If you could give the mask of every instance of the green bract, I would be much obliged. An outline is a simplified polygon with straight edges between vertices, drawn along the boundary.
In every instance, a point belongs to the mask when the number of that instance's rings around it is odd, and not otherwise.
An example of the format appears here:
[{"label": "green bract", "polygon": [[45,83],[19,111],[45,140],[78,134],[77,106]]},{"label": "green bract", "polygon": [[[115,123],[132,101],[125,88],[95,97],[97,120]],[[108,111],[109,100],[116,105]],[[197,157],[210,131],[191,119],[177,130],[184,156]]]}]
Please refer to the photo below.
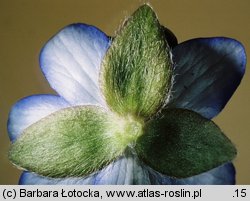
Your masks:
[{"label": "green bract", "polygon": [[125,153],[128,147],[138,154],[139,158],[152,168],[164,174],[180,178],[192,176],[209,170],[233,159],[236,155],[236,151],[233,145],[213,122],[191,111],[180,109],[162,109],[170,94],[171,85],[173,80],[172,71],[172,61],[170,49],[165,38],[164,31],[152,9],[145,4],[137,10],[127,21],[113,41],[102,62],[100,77],[101,88],[107,104],[107,109],[95,106],[84,106],[72,107],[60,110],[44,118],[25,129],[20,137],[12,144],[9,154],[11,161],[20,168],[50,177],[65,177],[84,176],[101,169]]},{"label": "green bract", "polygon": [[148,122],[145,126],[145,134],[138,139],[136,149],[140,158],[147,164],[159,172],[179,178],[188,177],[207,171],[233,159],[236,154],[236,150],[230,141],[213,122],[192,111],[181,109],[170,109],[163,111],[164,116],[156,120]]},{"label": "green bract", "polygon": [[104,59],[100,78],[102,90],[108,104],[114,112],[116,112],[122,115],[132,114],[132,115],[144,118],[149,118],[159,110],[166,100],[171,86],[172,68],[172,63],[170,51],[164,35],[164,31],[162,27],[159,23],[153,10],[147,6],[143,6],[135,12],[133,16],[126,21],[125,25],[114,39]]},{"label": "green bract", "polygon": [[[80,106],[64,109],[56,112],[34,124],[24,131],[20,138],[14,143],[10,152],[10,159],[19,166],[28,170],[47,176],[54,177],[83,176],[100,169],[122,154],[127,146],[128,142],[133,142],[135,137],[139,136],[141,129],[131,121],[125,121],[99,107],[89,106]],[[133,130],[137,129],[137,133],[131,133],[131,126],[133,126]]]}]

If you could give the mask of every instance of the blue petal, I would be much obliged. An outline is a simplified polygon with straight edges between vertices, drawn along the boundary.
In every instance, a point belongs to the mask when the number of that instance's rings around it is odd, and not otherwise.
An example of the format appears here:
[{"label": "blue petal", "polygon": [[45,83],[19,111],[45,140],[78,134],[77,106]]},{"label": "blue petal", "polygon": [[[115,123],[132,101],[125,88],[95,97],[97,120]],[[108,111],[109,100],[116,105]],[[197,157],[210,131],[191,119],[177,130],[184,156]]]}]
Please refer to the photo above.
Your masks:
[{"label": "blue petal", "polygon": [[44,117],[62,108],[68,107],[69,105],[65,100],[58,96],[52,95],[48,95],[42,94],[44,95],[35,95],[24,98],[18,101],[12,108],[9,114],[8,125],[8,130],[9,136],[11,141],[15,140],[21,133],[23,130],[32,124]]},{"label": "blue petal", "polygon": [[56,185],[54,184],[63,185],[87,185],[93,183],[93,178],[91,177],[84,179],[80,178],[76,178],[58,179],[53,179],[45,177],[43,177],[34,173],[27,172],[23,172],[19,180],[19,185]]},{"label": "blue petal", "polygon": [[135,154],[125,153],[125,155],[121,157],[116,161],[112,163],[102,170],[87,177],[83,178],[77,178],[55,179],[40,176],[33,173],[25,172],[22,175],[19,181],[19,184],[26,185],[42,184],[57,185],[55,184],[79,185],[83,184],[90,185],[122,185],[126,184],[141,185],[175,185],[186,184],[184,185],[193,184],[191,185],[200,184],[235,184],[235,173],[233,165],[229,163],[214,169],[202,174],[192,177],[184,179],[174,179],[167,176],[161,174],[153,170],[139,161],[139,160]]},{"label": "blue petal", "polygon": [[121,157],[116,161],[101,171],[96,175],[94,184],[103,185],[108,184],[112,185],[116,185],[145,184],[143,185],[151,184],[151,181],[149,177],[150,171],[146,168],[144,168],[144,166],[139,160],[136,155],[128,151]]},{"label": "blue petal", "polygon": [[246,60],[246,56],[244,48],[238,41],[232,39],[221,37],[216,38],[207,38],[195,39],[181,43],[173,49],[173,58],[175,65],[174,73],[175,77],[172,96],[168,105],[169,107],[186,108],[197,112],[210,119],[217,115],[224,107],[240,83],[245,71]]},{"label": "blue petal", "polygon": [[101,95],[98,82],[100,66],[103,58],[109,46],[110,41],[108,37],[96,27],[84,24],[74,24],[64,28],[50,40],[47,43],[42,50],[40,56],[40,62],[41,68],[46,78],[54,90],[72,105],[91,104],[99,104],[103,105],[104,101]]},{"label": "blue petal", "polygon": [[179,179],[174,181],[173,184],[178,185],[198,185],[196,184],[203,185],[234,185],[235,183],[235,169],[232,163],[227,163],[223,165],[209,171],[196,176],[190,177],[191,178]]}]

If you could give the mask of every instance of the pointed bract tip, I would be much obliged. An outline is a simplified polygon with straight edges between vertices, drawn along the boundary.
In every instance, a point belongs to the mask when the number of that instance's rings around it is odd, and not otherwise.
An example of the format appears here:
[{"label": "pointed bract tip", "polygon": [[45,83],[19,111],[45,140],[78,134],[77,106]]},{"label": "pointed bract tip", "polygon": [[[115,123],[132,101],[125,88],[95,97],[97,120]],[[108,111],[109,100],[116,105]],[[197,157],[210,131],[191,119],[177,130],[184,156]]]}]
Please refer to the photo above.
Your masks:
[{"label": "pointed bract tip", "polygon": [[138,13],[144,13],[151,14],[155,15],[155,13],[153,9],[149,4],[145,3],[146,4],[141,5],[134,13],[132,16],[137,14]]}]

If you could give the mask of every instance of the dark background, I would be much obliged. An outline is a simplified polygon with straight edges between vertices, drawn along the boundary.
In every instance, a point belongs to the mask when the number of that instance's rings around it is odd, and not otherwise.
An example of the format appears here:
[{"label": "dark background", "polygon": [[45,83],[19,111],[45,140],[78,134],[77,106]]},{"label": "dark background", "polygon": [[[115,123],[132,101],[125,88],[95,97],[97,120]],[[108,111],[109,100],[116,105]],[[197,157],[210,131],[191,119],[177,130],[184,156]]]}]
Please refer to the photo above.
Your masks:
[{"label": "dark background", "polygon": [[[0,184],[17,184],[20,172],[10,164],[7,158],[8,149],[10,144],[7,134],[6,127],[7,116],[11,106],[19,99],[32,94],[45,93],[54,93],[43,76],[39,68],[38,57],[41,48],[48,39],[64,26],[76,22],[82,22],[94,25],[98,27],[109,35],[113,35],[126,16],[128,16],[145,1],[127,0],[107,0],[103,1],[91,0],[0,0]],[[158,15],[161,24],[170,28],[176,35],[180,42],[192,38],[201,37],[224,36],[235,38],[242,42],[245,46],[248,55],[250,55],[250,47],[249,43],[250,33],[250,0],[211,0],[207,1],[195,0],[151,0],[150,3]],[[249,69],[247,72],[240,86],[224,110],[214,120],[236,145],[238,151],[238,155],[234,162],[237,169],[237,184],[250,184],[250,116],[250,86]]]}]

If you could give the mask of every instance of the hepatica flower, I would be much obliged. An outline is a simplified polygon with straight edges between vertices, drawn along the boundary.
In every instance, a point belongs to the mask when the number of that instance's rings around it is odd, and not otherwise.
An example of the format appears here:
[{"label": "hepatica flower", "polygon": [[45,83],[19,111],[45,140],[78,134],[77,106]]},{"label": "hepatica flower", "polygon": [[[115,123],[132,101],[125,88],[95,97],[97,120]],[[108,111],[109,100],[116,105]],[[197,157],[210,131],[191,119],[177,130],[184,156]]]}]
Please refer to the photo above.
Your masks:
[{"label": "hepatica flower", "polygon": [[231,162],[236,155],[236,149],[232,143],[210,119],[217,115],[221,111],[236,89],[240,82],[245,70],[246,57],[244,49],[240,43],[235,40],[222,37],[193,39],[177,45],[177,41],[174,35],[167,29],[160,25],[154,11],[147,5],[143,5],[127,20],[116,36],[112,39],[95,27],[84,24],[73,24],[63,29],[50,40],[43,48],[40,57],[41,68],[50,85],[60,95],[35,95],[22,99],[14,105],[9,115],[8,130],[12,143],[9,154],[9,158],[15,166],[24,170],[20,180],[20,184],[233,184],[235,180],[235,170]]}]

